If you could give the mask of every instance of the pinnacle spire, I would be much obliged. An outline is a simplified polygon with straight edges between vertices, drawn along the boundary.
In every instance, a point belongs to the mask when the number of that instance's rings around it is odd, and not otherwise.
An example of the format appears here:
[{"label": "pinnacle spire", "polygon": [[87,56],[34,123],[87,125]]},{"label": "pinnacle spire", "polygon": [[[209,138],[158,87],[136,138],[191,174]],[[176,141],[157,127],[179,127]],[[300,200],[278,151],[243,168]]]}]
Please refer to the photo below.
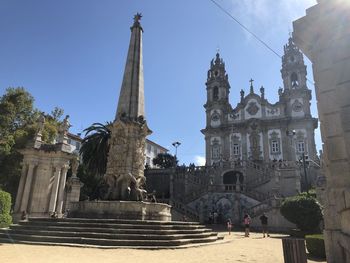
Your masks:
[{"label": "pinnacle spire", "polygon": [[144,87],[143,66],[142,43],[142,36],[143,30],[140,23],[140,20],[142,16],[139,12],[134,17],[134,22],[131,28],[131,35],[126,63],[124,73],[118,104],[115,120],[121,117],[133,120],[137,120],[140,116],[144,117],[145,113],[144,106]]}]

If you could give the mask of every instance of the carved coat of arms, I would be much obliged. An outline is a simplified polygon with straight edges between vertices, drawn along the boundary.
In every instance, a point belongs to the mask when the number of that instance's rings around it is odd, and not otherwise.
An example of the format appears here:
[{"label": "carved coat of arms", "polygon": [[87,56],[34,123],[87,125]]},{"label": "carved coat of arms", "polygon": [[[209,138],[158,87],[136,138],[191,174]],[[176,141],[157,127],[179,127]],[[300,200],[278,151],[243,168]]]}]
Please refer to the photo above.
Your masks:
[{"label": "carved coat of arms", "polygon": [[292,105],[292,108],[294,112],[301,112],[303,109],[303,105],[299,100],[295,100]]},{"label": "carved coat of arms", "polygon": [[256,102],[250,102],[249,105],[246,110],[250,115],[254,115],[257,114],[258,110],[259,112],[259,107],[258,107]]}]

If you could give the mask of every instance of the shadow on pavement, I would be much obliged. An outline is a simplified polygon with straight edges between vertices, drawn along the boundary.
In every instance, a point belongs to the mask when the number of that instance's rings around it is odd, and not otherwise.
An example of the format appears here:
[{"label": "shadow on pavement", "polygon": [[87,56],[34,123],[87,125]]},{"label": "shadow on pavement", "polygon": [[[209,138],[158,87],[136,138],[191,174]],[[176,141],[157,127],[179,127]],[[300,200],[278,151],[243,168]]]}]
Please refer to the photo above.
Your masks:
[{"label": "shadow on pavement", "polygon": [[318,262],[326,262],[326,259],[324,258],[318,258],[313,256],[308,253],[307,254],[307,259],[310,260]]}]

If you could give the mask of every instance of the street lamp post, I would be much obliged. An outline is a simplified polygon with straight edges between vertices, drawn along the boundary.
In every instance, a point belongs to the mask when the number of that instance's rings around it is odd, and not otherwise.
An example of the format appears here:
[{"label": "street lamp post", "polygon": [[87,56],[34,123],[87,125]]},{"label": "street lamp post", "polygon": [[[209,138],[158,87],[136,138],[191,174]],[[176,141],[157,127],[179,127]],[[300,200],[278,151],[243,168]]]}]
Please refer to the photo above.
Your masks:
[{"label": "street lamp post", "polygon": [[306,163],[305,158],[305,154],[303,151],[302,156],[302,163],[304,171],[305,178],[306,190],[307,194],[309,194],[309,188],[307,174]]},{"label": "street lamp post", "polygon": [[177,155],[177,148],[182,144],[180,142],[176,141],[177,142],[173,142],[172,145],[175,147],[174,166],[176,165]]}]

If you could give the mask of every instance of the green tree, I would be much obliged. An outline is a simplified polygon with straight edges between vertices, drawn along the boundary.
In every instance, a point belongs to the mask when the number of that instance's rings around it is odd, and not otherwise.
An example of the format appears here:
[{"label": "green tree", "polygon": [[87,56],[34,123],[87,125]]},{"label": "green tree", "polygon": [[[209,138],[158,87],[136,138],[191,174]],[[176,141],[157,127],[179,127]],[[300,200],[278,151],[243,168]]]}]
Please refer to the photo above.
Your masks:
[{"label": "green tree", "polygon": [[33,105],[34,100],[32,96],[26,91],[22,88],[8,88],[5,93],[0,99],[0,159],[7,155],[11,153],[12,149],[16,143],[21,145],[25,142],[27,137],[31,135],[28,128],[32,125],[35,117],[35,111]]},{"label": "green tree", "polygon": [[37,115],[37,113],[33,106],[34,98],[26,91],[22,88],[8,88],[5,93],[0,99],[0,187],[11,194],[13,198],[17,190],[17,187],[20,175],[21,166],[20,164],[22,157],[17,150],[24,147],[28,141],[35,133],[35,128],[34,121]]},{"label": "green tree", "polygon": [[[0,97],[0,187],[11,194],[13,201],[17,191],[21,170],[22,155],[18,151],[24,148],[30,140],[33,140],[36,131],[38,127],[36,122],[40,115],[40,111],[34,108],[34,98],[23,88],[8,88],[3,96]],[[53,112],[59,112],[55,115],[46,114],[46,121],[43,133],[43,139],[45,142],[49,142],[53,140],[57,134],[57,130],[59,123],[58,119],[63,113],[63,109],[55,108]]]},{"label": "green tree", "polygon": [[308,232],[316,231],[323,217],[322,210],[321,206],[315,198],[307,194],[302,193],[301,195],[286,198],[282,205],[280,209],[281,214],[289,221],[295,224],[300,230]]},{"label": "green tree", "polygon": [[156,165],[161,168],[170,168],[176,166],[177,166],[178,161],[176,157],[168,153],[159,153],[152,161],[154,165]]},{"label": "green tree", "polygon": [[64,110],[62,108],[56,107],[55,106],[54,110],[51,111],[51,117],[52,117],[54,121],[59,122],[60,122],[60,120],[64,113]]},{"label": "green tree", "polygon": [[85,138],[83,139],[81,148],[80,149],[80,153],[82,158],[82,162],[85,166],[92,174],[100,176],[104,175],[106,171],[107,159],[109,148],[108,142],[110,138],[111,134],[110,128],[112,124],[111,122],[107,122],[105,125],[100,123],[94,123],[89,127],[84,130],[85,134]]},{"label": "green tree", "polygon": [[81,190],[80,196],[80,200],[91,200],[100,199],[103,195],[102,191],[103,191],[104,182],[103,177],[93,173],[83,164],[80,164],[77,171],[77,175],[84,184]]},{"label": "green tree", "polygon": [[0,228],[7,227],[12,223],[12,218],[10,214],[11,206],[11,198],[10,194],[0,189]]}]

